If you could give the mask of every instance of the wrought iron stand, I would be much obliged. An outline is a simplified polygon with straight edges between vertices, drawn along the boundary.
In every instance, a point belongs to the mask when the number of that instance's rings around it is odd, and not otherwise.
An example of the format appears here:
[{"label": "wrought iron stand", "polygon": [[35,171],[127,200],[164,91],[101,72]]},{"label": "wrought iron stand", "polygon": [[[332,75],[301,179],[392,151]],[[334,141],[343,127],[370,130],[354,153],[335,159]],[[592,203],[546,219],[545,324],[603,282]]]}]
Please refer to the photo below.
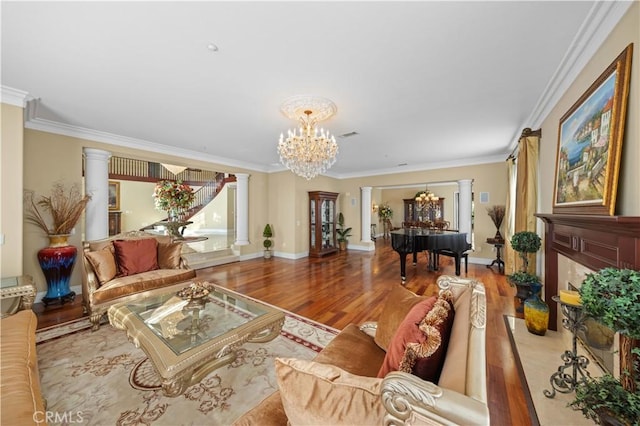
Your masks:
[{"label": "wrought iron stand", "polygon": [[[552,300],[560,304],[563,315],[562,323],[564,327],[572,333],[572,351],[567,350],[560,356],[564,362],[550,378],[552,389],[543,391],[544,395],[549,398],[555,398],[556,392],[565,393],[569,393],[573,392],[578,384],[586,380],[590,375],[586,368],[589,363],[589,359],[584,356],[577,354],[577,336],[578,332],[585,329],[584,323],[585,315],[581,305],[569,304],[561,301],[559,296],[553,296]],[[564,371],[570,368],[570,374]]]}]

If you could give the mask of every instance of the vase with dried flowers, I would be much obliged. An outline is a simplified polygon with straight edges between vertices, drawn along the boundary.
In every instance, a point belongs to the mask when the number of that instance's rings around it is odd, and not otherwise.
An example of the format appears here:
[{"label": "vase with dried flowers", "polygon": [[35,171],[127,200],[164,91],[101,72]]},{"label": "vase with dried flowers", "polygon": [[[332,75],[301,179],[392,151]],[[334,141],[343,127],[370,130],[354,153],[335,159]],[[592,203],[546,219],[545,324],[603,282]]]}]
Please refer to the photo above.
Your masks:
[{"label": "vase with dried flowers", "polygon": [[497,230],[494,239],[500,241],[504,241],[504,240],[500,232],[500,228],[504,218],[505,214],[505,205],[495,205],[487,208],[488,215],[489,215]]},{"label": "vase with dried flowers", "polygon": [[[68,301],[73,301],[75,297],[75,292],[71,291],[69,284],[77,253],[76,247],[68,244],[68,238],[84,211],[91,197],[87,194],[82,195],[76,183],[67,191],[62,183],[57,183],[52,186],[51,196],[40,196],[37,200],[33,191],[25,191],[25,219],[28,223],[32,223],[45,232],[49,239],[49,246],[38,251],[37,257],[47,283],[47,293],[42,300],[46,307],[49,303],[58,303],[63,304]],[[45,218],[50,215],[50,219]]]}]

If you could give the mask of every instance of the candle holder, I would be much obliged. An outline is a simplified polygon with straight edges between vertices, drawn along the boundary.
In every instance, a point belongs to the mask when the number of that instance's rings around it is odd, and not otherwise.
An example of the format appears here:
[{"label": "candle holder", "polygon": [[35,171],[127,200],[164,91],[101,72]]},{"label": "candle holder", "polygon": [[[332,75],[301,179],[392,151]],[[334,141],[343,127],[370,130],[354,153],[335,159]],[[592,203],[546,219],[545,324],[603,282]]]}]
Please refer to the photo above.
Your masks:
[{"label": "candle holder", "polygon": [[[585,381],[590,377],[590,373],[586,370],[590,360],[582,355],[577,354],[577,333],[586,329],[584,322],[586,318],[582,305],[569,303],[562,301],[559,296],[553,296],[552,300],[560,304],[563,316],[562,323],[563,327],[572,333],[572,350],[567,350],[560,356],[564,362],[550,378],[550,382],[552,389],[543,391],[544,395],[549,398],[555,398],[556,392],[565,393],[570,393],[574,391],[577,385]],[[570,373],[565,371],[570,368]]]}]

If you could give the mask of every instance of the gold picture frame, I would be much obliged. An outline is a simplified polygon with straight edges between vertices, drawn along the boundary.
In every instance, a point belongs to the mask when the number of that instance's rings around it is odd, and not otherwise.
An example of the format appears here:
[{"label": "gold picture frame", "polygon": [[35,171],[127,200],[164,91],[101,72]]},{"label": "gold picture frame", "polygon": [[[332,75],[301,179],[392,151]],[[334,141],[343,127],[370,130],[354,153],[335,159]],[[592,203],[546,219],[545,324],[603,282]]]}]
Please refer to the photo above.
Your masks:
[{"label": "gold picture frame", "polygon": [[606,69],[560,120],[558,135],[553,206],[553,213],[587,214],[596,215],[614,215],[623,138],[629,89],[631,64],[633,44],[630,44]]},{"label": "gold picture frame", "polygon": [[108,202],[109,210],[111,211],[120,209],[120,182],[113,181],[109,181],[108,186]]}]

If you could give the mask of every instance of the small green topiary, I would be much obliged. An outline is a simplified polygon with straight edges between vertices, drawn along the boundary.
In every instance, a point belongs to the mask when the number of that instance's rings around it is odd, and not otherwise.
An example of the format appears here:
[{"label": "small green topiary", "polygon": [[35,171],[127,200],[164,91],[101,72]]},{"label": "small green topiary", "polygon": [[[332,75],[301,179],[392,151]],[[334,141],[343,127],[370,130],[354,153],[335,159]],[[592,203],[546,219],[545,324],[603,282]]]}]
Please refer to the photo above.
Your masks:
[{"label": "small green topiary", "polygon": [[273,235],[272,230],[270,226],[270,224],[266,224],[266,225],[263,231],[263,236],[265,239],[263,242],[263,246],[266,250],[270,249],[272,245],[272,241],[270,239]]}]

